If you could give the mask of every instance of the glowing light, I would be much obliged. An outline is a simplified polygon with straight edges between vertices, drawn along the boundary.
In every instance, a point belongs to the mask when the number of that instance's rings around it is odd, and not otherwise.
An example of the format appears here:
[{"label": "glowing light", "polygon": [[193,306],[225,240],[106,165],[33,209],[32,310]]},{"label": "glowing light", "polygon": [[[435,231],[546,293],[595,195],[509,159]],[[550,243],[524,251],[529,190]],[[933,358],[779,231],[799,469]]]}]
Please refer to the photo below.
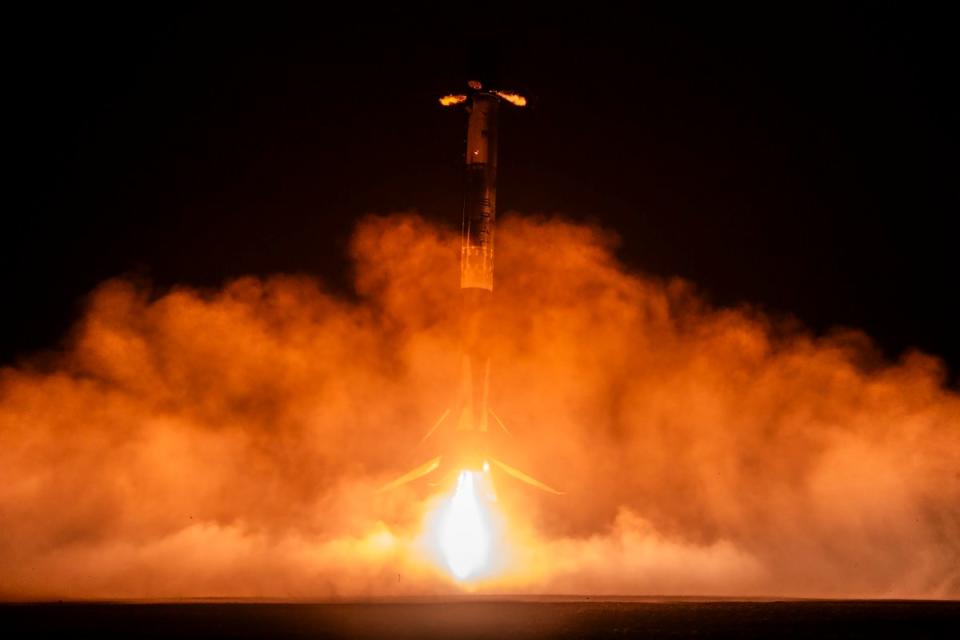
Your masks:
[{"label": "glowing light", "polygon": [[496,93],[499,97],[516,106],[522,107],[527,105],[527,101],[525,97],[521,95],[514,93],[505,92],[497,91]]},{"label": "glowing light", "polygon": [[466,101],[467,97],[468,96],[460,94],[462,95],[447,95],[440,98],[440,104],[443,106],[449,106],[462,103]]},{"label": "glowing light", "polygon": [[487,567],[490,561],[492,542],[492,528],[489,514],[483,502],[478,490],[480,472],[461,471],[458,478],[456,490],[440,520],[439,531],[439,546],[448,567],[457,579],[464,580],[475,576]]}]

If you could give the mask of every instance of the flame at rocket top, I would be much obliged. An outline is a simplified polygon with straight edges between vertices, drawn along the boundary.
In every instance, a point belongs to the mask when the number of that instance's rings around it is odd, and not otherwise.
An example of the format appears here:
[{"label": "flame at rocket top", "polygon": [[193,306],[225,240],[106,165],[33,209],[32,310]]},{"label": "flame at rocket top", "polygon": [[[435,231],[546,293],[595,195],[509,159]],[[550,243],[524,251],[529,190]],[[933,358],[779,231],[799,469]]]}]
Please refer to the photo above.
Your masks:
[{"label": "flame at rocket top", "polygon": [[517,107],[523,107],[527,105],[527,99],[523,96],[516,93],[500,91],[495,91],[494,93],[501,98]]},{"label": "flame at rocket top", "polygon": [[[527,106],[528,102],[525,97],[515,92],[496,91],[491,92],[504,100],[518,107],[522,107]],[[449,94],[440,98],[439,101],[442,106],[451,106],[467,102],[468,96],[464,94]]]}]

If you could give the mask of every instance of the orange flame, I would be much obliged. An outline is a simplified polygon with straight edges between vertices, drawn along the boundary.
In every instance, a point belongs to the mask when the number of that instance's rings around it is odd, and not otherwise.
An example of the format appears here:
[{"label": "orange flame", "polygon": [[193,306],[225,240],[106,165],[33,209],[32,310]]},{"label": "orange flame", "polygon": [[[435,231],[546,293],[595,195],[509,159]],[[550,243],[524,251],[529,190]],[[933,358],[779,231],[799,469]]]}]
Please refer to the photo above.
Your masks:
[{"label": "orange flame", "polygon": [[527,105],[527,99],[523,96],[519,94],[515,93],[497,91],[496,94],[501,98],[514,105],[518,107],[523,107]]},{"label": "orange flame", "polygon": [[449,569],[457,579],[462,581],[475,577],[489,567],[492,548],[492,526],[488,507],[481,494],[482,478],[480,472],[468,471],[461,471],[458,477],[457,486],[453,495],[444,510],[439,523],[438,539],[440,550]]},{"label": "orange flame", "polygon": [[466,101],[467,97],[466,95],[458,94],[452,94],[441,97],[439,101],[442,106],[450,106],[462,103]]}]

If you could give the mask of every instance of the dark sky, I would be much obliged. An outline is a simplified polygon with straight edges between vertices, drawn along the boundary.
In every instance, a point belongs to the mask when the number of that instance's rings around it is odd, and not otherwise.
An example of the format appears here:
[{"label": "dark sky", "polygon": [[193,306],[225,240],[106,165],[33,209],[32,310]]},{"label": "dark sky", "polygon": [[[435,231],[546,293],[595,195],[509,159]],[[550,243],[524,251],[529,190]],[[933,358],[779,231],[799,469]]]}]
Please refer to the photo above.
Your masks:
[{"label": "dark sky", "polygon": [[470,74],[483,73],[531,95],[533,108],[505,113],[501,130],[499,210],[558,213],[615,228],[622,237],[621,257],[637,270],[689,278],[716,304],[752,303],[779,315],[793,315],[820,333],[838,325],[863,328],[893,357],[911,345],[945,357],[955,373],[960,365],[960,316],[956,310],[957,240],[949,224],[958,212],[958,102],[951,96],[960,57],[951,16],[907,3],[863,2],[741,8],[667,5],[631,15],[484,9],[473,21],[458,13],[417,15],[366,8],[349,20],[318,7],[309,13],[226,10],[44,10],[8,18],[16,53],[7,82],[9,149],[15,164],[4,222],[2,271],[5,299],[0,338],[0,362],[10,363],[39,349],[55,347],[81,311],[84,295],[105,278],[129,273],[165,287],[177,283],[215,285],[241,273],[310,272],[344,288],[350,281],[344,245],[356,220],[365,213],[416,209],[430,218],[459,225],[464,114],[437,106],[437,96],[462,86]]}]

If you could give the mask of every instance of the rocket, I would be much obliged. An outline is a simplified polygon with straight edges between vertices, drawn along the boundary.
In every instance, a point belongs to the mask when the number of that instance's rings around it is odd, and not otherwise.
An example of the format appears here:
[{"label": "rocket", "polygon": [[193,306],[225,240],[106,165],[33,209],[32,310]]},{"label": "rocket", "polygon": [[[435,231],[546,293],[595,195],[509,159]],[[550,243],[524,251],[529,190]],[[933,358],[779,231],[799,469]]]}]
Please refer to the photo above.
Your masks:
[{"label": "rocket", "polygon": [[462,303],[461,330],[461,357],[459,379],[454,404],[445,411],[421,440],[423,445],[443,427],[452,430],[438,455],[381,488],[388,490],[434,473],[439,469],[455,473],[462,470],[481,471],[487,475],[493,469],[542,490],[556,494],[560,492],[493,456],[491,430],[491,421],[508,436],[510,430],[490,407],[489,387],[491,367],[489,331],[492,321],[491,307],[494,285],[494,233],[495,229],[498,122],[500,104],[504,102],[519,107],[526,106],[526,99],[517,93],[487,88],[479,81],[468,81],[469,92],[444,96],[440,101],[442,106],[464,105],[468,114],[460,260],[460,291]]}]

